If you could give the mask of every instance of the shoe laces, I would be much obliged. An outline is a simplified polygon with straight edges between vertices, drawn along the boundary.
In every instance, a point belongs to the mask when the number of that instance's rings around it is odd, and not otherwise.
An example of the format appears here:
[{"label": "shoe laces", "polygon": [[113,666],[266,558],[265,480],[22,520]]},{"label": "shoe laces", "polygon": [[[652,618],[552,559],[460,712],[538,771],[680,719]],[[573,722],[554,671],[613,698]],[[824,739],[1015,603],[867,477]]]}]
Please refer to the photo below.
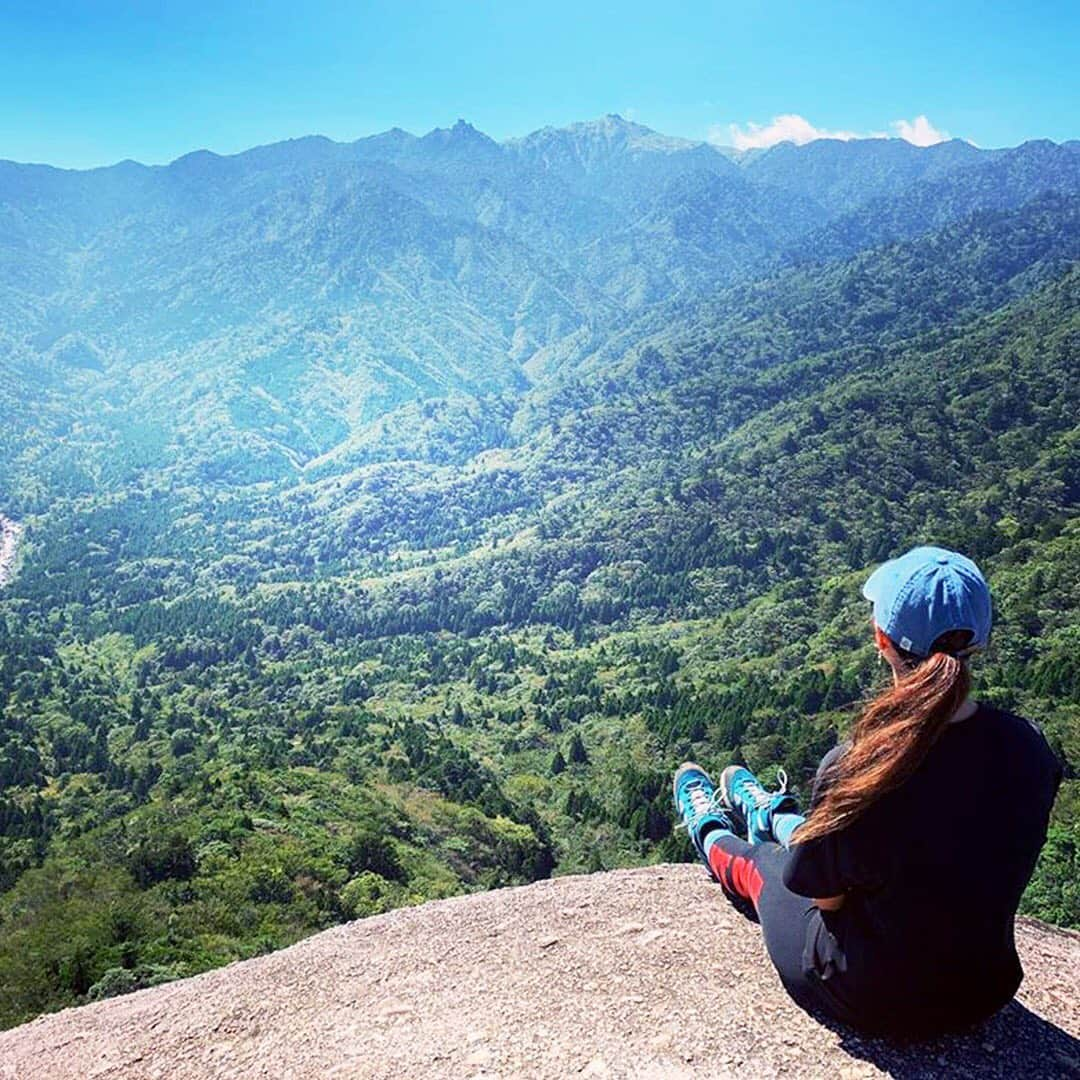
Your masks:
[{"label": "shoe laces", "polygon": [[702,820],[709,815],[718,811],[726,813],[726,807],[722,804],[721,793],[718,789],[714,790],[711,796],[707,794],[704,781],[699,780],[692,780],[687,783],[683,790],[691,805],[692,815],[682,821],[681,826],[691,833]]},{"label": "shoe laces", "polygon": [[750,782],[744,783],[743,787],[753,804],[755,809],[767,809],[776,796],[787,794],[788,777],[784,768],[777,768],[777,780],[778,788],[774,791],[768,791],[759,783],[755,780]]}]

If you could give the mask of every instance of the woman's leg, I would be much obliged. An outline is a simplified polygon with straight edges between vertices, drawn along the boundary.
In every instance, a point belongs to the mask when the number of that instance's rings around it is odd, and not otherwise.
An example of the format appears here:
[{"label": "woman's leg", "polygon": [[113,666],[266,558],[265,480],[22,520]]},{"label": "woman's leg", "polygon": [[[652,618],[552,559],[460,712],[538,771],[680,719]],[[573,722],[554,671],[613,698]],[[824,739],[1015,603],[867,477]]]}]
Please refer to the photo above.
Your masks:
[{"label": "woman's leg", "polygon": [[790,849],[793,834],[798,827],[805,822],[806,818],[802,814],[795,812],[776,812],[771,815],[770,824],[772,834],[777,843],[786,849]]},{"label": "woman's leg", "polygon": [[[812,1011],[824,1011],[843,1018],[826,993],[815,986],[817,975],[804,973],[820,960],[815,951],[819,943],[830,945],[828,963],[833,964],[832,940],[819,910],[810,899],[793,894],[784,884],[783,871],[790,853],[774,842],[751,843],[735,834],[736,824],[731,813],[723,806],[708,774],[700,766],[687,762],[676,772],[673,784],[674,806],[698,853],[734,904],[742,910],[756,915],[761,924],[767,951],[787,991],[800,1005]],[[781,833],[788,837],[802,820],[789,796],[784,795],[784,803],[769,797],[768,816],[781,821]],[[835,960],[842,971],[843,958],[836,949]],[[766,822],[761,818],[753,824],[764,827]],[[755,798],[752,809],[760,809]]]},{"label": "woman's leg", "polygon": [[730,896],[751,903],[756,911],[764,883],[764,878],[754,859],[755,850],[763,845],[752,844],[731,833],[718,830],[707,834],[703,841],[706,862],[714,878]]},{"label": "woman's leg", "polygon": [[710,872],[736,904],[751,904],[758,917],[767,951],[788,993],[804,1008],[833,1011],[813,983],[814,976],[806,974],[804,967],[810,966],[807,955],[807,942],[813,943],[821,929],[821,913],[811,900],[791,892],[783,883],[783,870],[790,853],[776,843],[751,844],[729,833],[714,832],[704,838]]}]

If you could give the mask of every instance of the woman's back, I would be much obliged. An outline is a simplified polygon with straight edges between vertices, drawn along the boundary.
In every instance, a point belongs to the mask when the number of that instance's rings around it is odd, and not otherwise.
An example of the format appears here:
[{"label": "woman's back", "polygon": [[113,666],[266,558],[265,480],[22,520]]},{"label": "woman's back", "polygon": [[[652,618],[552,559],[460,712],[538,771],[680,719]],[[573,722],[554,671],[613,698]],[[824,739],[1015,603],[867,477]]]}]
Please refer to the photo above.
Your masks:
[{"label": "woman's back", "polygon": [[824,913],[822,931],[808,944],[806,961],[817,972],[822,988],[867,1025],[908,1030],[943,1028],[991,1014],[1011,997],[1023,977],[1013,943],[1013,916],[1045,839],[1050,809],[1061,777],[1060,766],[1037,727],[1020,717],[982,705],[966,721],[948,725],[916,772],[848,827],[795,846],[784,878],[790,889],[805,896],[847,895],[840,911]]}]

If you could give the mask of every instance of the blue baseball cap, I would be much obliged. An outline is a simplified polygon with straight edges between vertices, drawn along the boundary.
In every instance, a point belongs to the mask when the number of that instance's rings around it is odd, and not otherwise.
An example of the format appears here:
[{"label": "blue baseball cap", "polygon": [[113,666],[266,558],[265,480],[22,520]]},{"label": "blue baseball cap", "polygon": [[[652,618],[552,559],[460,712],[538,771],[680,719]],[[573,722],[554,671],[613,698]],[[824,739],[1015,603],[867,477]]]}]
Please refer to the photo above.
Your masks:
[{"label": "blue baseball cap", "polygon": [[884,564],[874,571],[863,587],[863,595],[873,602],[874,621],[889,638],[902,649],[921,657],[927,657],[935,640],[948,631],[964,629],[971,631],[973,638],[965,652],[985,647],[989,639],[992,617],[990,593],[986,580],[974,562],[958,553],[934,546],[919,546]]}]

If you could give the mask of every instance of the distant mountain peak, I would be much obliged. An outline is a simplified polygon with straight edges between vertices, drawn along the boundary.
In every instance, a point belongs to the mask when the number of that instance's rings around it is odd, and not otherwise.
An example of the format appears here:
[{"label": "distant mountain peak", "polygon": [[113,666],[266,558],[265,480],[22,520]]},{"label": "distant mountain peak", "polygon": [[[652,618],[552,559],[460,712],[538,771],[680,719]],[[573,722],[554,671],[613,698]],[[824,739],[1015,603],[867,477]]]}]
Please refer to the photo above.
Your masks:
[{"label": "distant mountain peak", "polygon": [[388,153],[392,156],[421,141],[418,137],[398,126],[396,126],[383,132],[359,138],[350,144],[354,151],[360,154],[372,154],[376,156]]},{"label": "distant mountain peak", "polygon": [[575,122],[563,127],[545,127],[521,138],[507,139],[505,145],[525,151],[561,143],[583,147],[670,153],[691,150],[704,144],[680,137],[665,135],[616,113],[609,113],[595,119]]},{"label": "distant mountain peak", "polygon": [[227,157],[203,148],[188,153],[172,161],[166,168],[173,174],[195,177],[207,174],[217,168]]},{"label": "distant mountain peak", "polygon": [[642,133],[653,135],[658,134],[652,129],[628,119],[617,113],[608,113],[590,121],[582,121],[569,126],[598,129],[615,132],[615,131],[635,134]]},{"label": "distant mountain peak", "polygon": [[223,156],[204,148],[189,152],[174,160],[172,164],[177,166],[186,165],[192,165],[207,161],[218,160]]},{"label": "distant mountain peak", "polygon": [[487,135],[479,130],[463,118],[458,118],[451,128],[436,128],[424,135],[422,140],[428,144],[435,143],[458,146],[471,145],[497,148],[498,144]]}]

